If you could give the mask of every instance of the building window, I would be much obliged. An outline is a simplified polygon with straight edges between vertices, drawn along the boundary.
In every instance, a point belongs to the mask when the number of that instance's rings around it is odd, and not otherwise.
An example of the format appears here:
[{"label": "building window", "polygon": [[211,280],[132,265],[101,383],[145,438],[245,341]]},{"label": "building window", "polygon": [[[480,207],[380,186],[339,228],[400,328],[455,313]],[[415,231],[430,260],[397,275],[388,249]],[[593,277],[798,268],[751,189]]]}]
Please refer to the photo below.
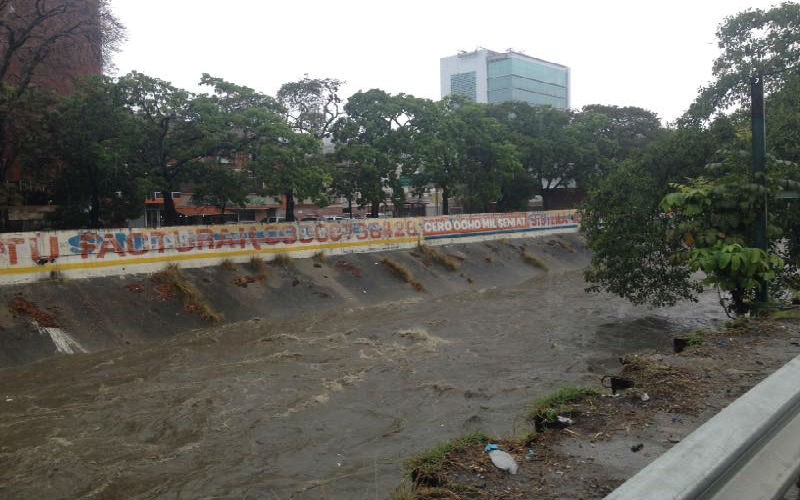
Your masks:
[{"label": "building window", "polygon": [[451,93],[454,95],[464,96],[474,102],[477,100],[477,86],[476,73],[474,72],[460,73],[451,75]]}]

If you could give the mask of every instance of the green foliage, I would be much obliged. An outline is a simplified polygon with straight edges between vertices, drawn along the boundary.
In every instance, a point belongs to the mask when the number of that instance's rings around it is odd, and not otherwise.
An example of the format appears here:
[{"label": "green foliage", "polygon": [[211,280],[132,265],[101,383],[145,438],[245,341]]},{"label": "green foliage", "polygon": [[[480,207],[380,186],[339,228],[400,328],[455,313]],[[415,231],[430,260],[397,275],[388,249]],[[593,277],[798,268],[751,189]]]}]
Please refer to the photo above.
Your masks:
[{"label": "green foliage", "polygon": [[449,442],[443,443],[429,450],[423,452],[409,459],[406,463],[406,468],[412,475],[417,483],[438,484],[437,478],[441,472],[448,456],[452,453],[459,452],[471,447],[479,446],[483,446],[490,441],[490,437],[481,432],[474,432],[455,439]]},{"label": "green foliage", "polygon": [[53,156],[60,159],[55,170],[58,179],[51,197],[58,207],[51,220],[58,227],[116,227],[124,225],[127,219],[139,216],[143,210],[142,202],[147,184],[133,159],[130,137],[135,136],[137,123],[125,107],[117,87],[109,78],[91,78],[82,83],[73,95],[61,102],[50,114],[49,135]]},{"label": "green foliage", "polygon": [[721,54],[713,63],[714,82],[701,90],[696,100],[682,119],[682,123],[699,123],[713,114],[737,105],[744,105],[749,102],[750,78],[755,75],[763,75],[766,93],[771,94],[785,87],[788,78],[795,78],[800,61],[800,3],[784,2],[767,10],[749,9],[726,19],[716,33]]},{"label": "green foliage", "polygon": [[289,123],[297,132],[309,134],[319,139],[329,136],[329,130],[341,113],[341,106],[342,100],[339,95],[339,91],[344,82],[336,79],[325,78],[321,79],[306,77],[296,82],[289,82],[282,85],[277,94],[277,98],[284,108],[284,113]]},{"label": "green foliage", "polygon": [[[761,283],[772,281],[784,266],[783,260],[775,253],[752,247],[753,233],[760,207],[766,197],[776,194],[784,186],[797,184],[784,176],[784,170],[770,163],[767,188],[751,181],[748,176],[747,153],[734,151],[724,153],[722,162],[710,164],[707,170],[709,177],[698,177],[685,184],[673,184],[675,191],[666,195],[661,204],[669,224],[666,237],[682,244],[673,255],[673,261],[684,261],[692,271],[703,271],[706,276],[705,282],[729,294],[731,303],[725,307],[732,313],[743,314],[749,311],[756,299],[756,292],[761,289]],[[780,237],[785,221],[773,219],[767,232],[772,240]]]},{"label": "green foliage", "polygon": [[535,420],[545,423],[552,423],[556,421],[557,416],[567,414],[573,410],[568,405],[590,397],[600,396],[600,392],[590,388],[564,387],[543,398],[536,400],[528,414],[528,420]]},{"label": "green foliage", "polygon": [[688,346],[694,346],[703,344],[705,340],[705,333],[701,330],[697,330],[690,333],[686,338]]}]

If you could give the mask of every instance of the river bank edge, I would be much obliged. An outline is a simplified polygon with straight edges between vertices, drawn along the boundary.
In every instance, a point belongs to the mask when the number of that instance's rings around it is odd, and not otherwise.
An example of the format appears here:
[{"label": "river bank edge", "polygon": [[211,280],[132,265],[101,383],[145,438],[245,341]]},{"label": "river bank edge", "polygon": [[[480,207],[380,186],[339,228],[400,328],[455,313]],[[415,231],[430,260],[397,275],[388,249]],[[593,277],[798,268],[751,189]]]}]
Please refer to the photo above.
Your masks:
[{"label": "river bank edge", "polygon": [[[522,499],[526,498],[593,499],[604,497],[732,402],[800,353],[800,310],[779,311],[769,318],[732,320],[719,329],[700,330],[679,336],[676,349],[635,351],[620,357],[618,370],[609,373],[594,385],[561,388],[549,396],[521,404],[524,424],[516,436],[494,436],[481,432],[474,432],[437,446],[410,458],[404,467],[408,477],[391,495],[391,500],[428,499]],[[519,465],[519,473],[512,475],[495,467],[483,447],[491,442],[511,455]]]}]

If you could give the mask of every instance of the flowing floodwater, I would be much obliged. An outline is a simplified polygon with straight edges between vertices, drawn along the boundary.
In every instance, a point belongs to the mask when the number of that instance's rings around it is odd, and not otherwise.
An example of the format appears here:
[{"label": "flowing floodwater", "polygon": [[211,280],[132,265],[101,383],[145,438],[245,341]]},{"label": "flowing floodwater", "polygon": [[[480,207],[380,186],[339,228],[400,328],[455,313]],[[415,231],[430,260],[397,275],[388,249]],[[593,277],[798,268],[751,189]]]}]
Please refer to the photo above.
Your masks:
[{"label": "flowing floodwater", "polygon": [[311,313],[276,325],[256,320],[193,333],[142,347],[47,360],[33,365],[6,369],[0,373],[1,409],[0,496],[23,498],[209,498],[340,499],[385,498],[401,478],[404,458],[473,429],[498,436],[509,436],[525,429],[522,419],[527,403],[563,385],[598,384],[601,374],[618,369],[617,357],[631,349],[669,348],[673,334],[719,323],[724,317],[714,294],[704,295],[698,303],[657,310],[633,306],[623,300],[603,294],[585,294],[581,272],[554,273],[516,286],[466,291],[436,298],[419,295],[407,301],[333,312]]}]

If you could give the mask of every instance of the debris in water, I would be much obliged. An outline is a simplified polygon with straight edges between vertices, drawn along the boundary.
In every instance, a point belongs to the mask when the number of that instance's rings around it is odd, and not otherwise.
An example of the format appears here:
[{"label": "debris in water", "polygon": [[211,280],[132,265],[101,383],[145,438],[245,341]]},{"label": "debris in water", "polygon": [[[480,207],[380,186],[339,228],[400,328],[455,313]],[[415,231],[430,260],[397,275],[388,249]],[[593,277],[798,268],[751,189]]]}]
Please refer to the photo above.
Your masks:
[{"label": "debris in water", "polygon": [[650,400],[650,396],[645,392],[641,394],[640,398],[642,402],[646,402]]},{"label": "debris in water", "polygon": [[499,469],[507,471],[511,474],[516,474],[518,470],[518,465],[512,456],[506,452],[498,449],[497,444],[487,444],[484,450],[488,452],[493,464]]},{"label": "debris in water", "polygon": [[635,453],[640,451],[643,447],[644,445],[641,443],[639,443],[631,447],[631,451]]}]

